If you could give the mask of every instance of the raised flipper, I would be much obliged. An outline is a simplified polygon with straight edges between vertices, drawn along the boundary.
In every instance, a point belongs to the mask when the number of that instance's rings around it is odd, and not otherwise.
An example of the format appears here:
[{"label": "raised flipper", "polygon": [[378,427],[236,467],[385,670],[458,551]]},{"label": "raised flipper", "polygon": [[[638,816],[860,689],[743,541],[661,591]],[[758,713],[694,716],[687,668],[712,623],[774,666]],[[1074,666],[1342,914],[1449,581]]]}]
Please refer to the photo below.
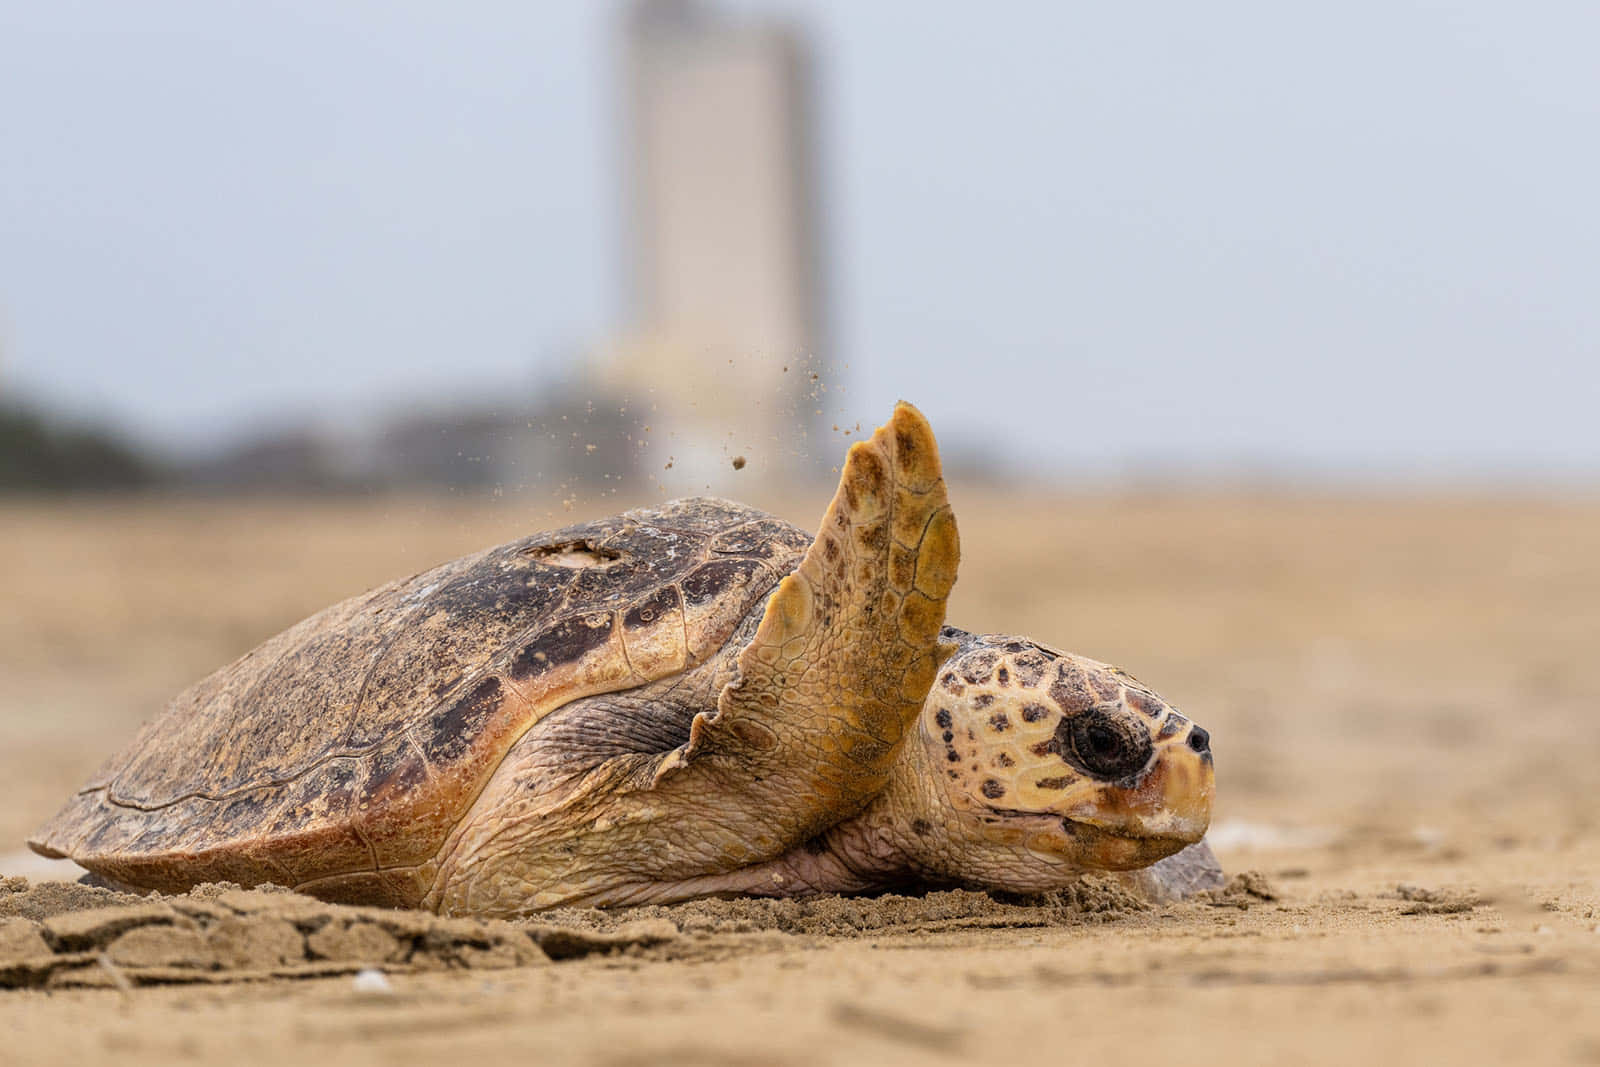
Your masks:
[{"label": "raised flipper", "polygon": [[[447,912],[510,916],[560,904],[605,906],[678,900],[731,887],[723,876],[778,857],[863,809],[883,788],[941,664],[954,649],[938,640],[959,557],[959,545],[931,429],[917,410],[901,403],[888,424],[849,450],[839,488],[797,570],[779,581],[713,710],[695,714],[685,743],[665,753],[631,751],[603,761],[567,760],[570,778],[549,765],[558,718],[537,726],[514,748],[440,854],[440,871],[423,904]],[[609,722],[601,696],[594,706],[573,712],[591,724]],[[715,658],[699,669],[725,678],[726,664]]]},{"label": "raised flipper", "polygon": [[941,663],[954,649],[938,640],[959,559],[959,541],[931,428],[915,407],[901,402],[889,423],[849,450],[838,489],[799,568],[781,582],[769,600],[753,641],[740,652],[738,676],[721,691],[716,712],[696,717],[688,744],[662,762],[657,784],[679,773],[695,779],[705,772],[763,805],[777,838],[796,843],[861,810],[883,787]]}]

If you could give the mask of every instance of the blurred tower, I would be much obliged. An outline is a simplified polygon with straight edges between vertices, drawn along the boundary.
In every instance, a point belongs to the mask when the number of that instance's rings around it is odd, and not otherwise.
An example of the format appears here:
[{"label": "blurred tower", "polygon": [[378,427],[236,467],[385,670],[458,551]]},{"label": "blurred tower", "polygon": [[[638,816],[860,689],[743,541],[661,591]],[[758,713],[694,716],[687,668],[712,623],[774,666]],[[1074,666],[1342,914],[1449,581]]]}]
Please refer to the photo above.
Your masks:
[{"label": "blurred tower", "polygon": [[800,27],[771,19],[727,16],[688,0],[637,0],[628,11],[625,33],[627,199],[628,333],[610,360],[610,382],[638,397],[650,390],[669,434],[653,434],[655,451],[671,455],[692,474],[727,471],[731,454],[749,454],[751,462],[782,474],[807,467],[827,379],[816,358],[822,339],[822,298],[814,192],[809,43]]}]

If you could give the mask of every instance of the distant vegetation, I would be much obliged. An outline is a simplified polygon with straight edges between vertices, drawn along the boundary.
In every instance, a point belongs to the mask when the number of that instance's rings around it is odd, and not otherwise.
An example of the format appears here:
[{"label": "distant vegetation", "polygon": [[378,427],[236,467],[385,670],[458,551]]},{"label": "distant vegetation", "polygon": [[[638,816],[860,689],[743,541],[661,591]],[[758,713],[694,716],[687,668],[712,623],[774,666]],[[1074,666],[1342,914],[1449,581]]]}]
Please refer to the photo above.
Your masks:
[{"label": "distant vegetation", "polygon": [[[47,408],[12,398],[0,400],[0,493],[158,489],[167,493],[247,493],[494,492],[614,493],[652,485],[659,457],[646,457],[645,445],[651,444],[647,413],[631,407],[627,397],[586,385],[581,388],[542,387],[501,401],[379,413],[339,432],[286,419],[275,427],[245,428],[228,438],[184,451],[151,453],[105,424],[74,421]],[[958,446],[948,465],[953,472],[963,470]],[[734,457],[729,453],[716,461],[722,471]],[[670,431],[656,434],[659,443],[673,436]]]},{"label": "distant vegetation", "polygon": [[533,486],[609,490],[638,475],[638,419],[621,416],[615,405],[597,406],[547,391],[532,401],[503,410],[470,406],[430,413],[409,412],[380,419],[364,434],[331,435],[293,424],[241,437],[187,454],[155,458],[107,427],[71,421],[47,410],[12,399],[0,401],[0,492],[163,490],[179,492],[307,493],[423,490],[524,489]]},{"label": "distant vegetation", "polygon": [[153,466],[133,448],[106,431],[60,424],[15,403],[0,403],[0,491],[35,490],[102,490],[146,487],[158,479]]}]

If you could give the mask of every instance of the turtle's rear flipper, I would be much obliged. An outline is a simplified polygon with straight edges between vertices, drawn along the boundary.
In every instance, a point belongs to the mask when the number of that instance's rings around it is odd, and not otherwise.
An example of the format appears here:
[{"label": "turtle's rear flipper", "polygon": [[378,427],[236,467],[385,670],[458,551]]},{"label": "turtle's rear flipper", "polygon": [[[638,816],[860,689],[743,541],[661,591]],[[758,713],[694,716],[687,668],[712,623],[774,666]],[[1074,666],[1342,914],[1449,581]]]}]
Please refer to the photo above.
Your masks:
[{"label": "turtle's rear flipper", "polygon": [[76,880],[76,884],[89,887],[109,890],[114,892],[138,895],[142,895],[148,891],[91,871],[84,874]]},{"label": "turtle's rear flipper", "polygon": [[663,762],[658,779],[682,770],[715,772],[719,782],[751,793],[779,837],[792,845],[859,811],[883,789],[907,730],[916,719],[940,664],[954,649],[938,640],[959,558],[958,533],[945,491],[936,443],[928,423],[913,406],[901,402],[889,423],[850,449],[837,492],[802,563],[772,594],[753,640],[739,655],[739,675],[721,691],[716,712],[697,716],[688,745]]}]

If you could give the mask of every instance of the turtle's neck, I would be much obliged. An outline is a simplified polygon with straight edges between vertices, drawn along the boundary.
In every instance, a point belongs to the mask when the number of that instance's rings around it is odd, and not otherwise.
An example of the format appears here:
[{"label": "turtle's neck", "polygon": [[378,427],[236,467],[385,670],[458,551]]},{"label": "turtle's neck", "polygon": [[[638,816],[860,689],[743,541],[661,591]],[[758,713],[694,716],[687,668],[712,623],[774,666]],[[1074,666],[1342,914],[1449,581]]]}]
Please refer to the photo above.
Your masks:
[{"label": "turtle's neck", "polygon": [[959,850],[950,835],[955,828],[947,800],[937,794],[938,784],[932,776],[926,745],[917,728],[910,729],[888,785],[860,814],[842,821],[762,868],[760,883],[745,890],[770,895],[803,895],[807,893],[843,893],[958,884],[949,874],[951,860]]},{"label": "turtle's neck", "polygon": [[1081,872],[1064,859],[1032,851],[1027,844],[1033,828],[998,813],[960,811],[935,764],[936,749],[919,724],[910,730],[888,786],[861,814],[841,822],[773,863],[788,884],[750,891],[795,896],[799,884],[814,892],[857,892],[901,887],[936,888],[1003,888],[1019,892],[1048,892],[1074,883]]}]

